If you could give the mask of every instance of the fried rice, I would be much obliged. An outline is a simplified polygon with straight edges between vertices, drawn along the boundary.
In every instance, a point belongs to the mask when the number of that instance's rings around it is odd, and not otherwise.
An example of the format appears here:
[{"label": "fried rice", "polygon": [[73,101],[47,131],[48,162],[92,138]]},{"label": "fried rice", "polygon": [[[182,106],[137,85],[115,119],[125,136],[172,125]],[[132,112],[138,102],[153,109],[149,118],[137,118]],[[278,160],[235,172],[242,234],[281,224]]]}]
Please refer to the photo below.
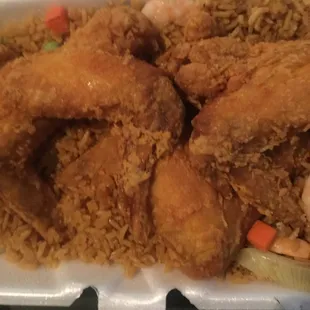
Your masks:
[{"label": "fried rice", "polygon": [[[249,1],[235,0],[194,0],[207,12],[211,15],[214,25],[214,29],[213,34],[220,36],[229,36],[253,42],[265,41],[269,42],[281,40],[298,39],[308,39],[310,27],[310,2],[307,0],[253,0]],[[25,55],[40,51],[46,42],[53,40],[61,44],[70,37],[63,38],[54,34],[45,26],[44,21],[41,15],[36,14],[29,17],[22,21],[12,22],[0,28],[0,42],[17,51]],[[68,8],[70,23],[70,33],[74,33],[77,29],[85,25],[94,14],[98,8]],[[177,23],[168,24],[161,32],[166,40],[167,46],[178,43],[184,39],[184,28]],[[130,5],[139,10],[142,8],[145,1],[139,0],[132,0]]]},{"label": "fried rice", "polygon": [[[153,232],[146,246],[135,242],[124,215],[119,209],[112,209],[100,210],[94,198],[90,199],[85,206],[81,206],[79,193],[77,190],[74,201],[65,199],[58,207],[64,218],[69,228],[67,239],[64,243],[48,244],[35,230],[16,215],[0,208],[0,248],[5,249],[4,255],[8,260],[24,267],[32,269],[42,265],[49,267],[57,267],[60,262],[78,259],[86,263],[107,264],[120,264],[124,266],[125,274],[130,277],[134,275],[139,268],[153,265],[157,263],[165,264],[167,270],[180,266],[184,263],[178,253]],[[245,40],[272,41],[283,39],[309,38],[309,16],[310,2],[298,0],[257,0],[247,1],[229,0],[223,1],[217,0],[203,1],[204,10],[210,13],[215,23],[215,33],[222,36],[227,35]],[[52,182],[55,175],[84,153],[98,141],[99,136],[103,134],[104,128],[79,122],[68,127],[63,133],[42,156],[37,168]],[[46,28],[42,16],[34,15],[22,21],[12,22],[0,28],[0,39],[2,44],[25,56],[42,51],[45,43],[52,40],[63,44],[70,36],[63,38],[52,33]],[[70,33],[74,33],[79,28],[85,25],[94,14],[98,8],[68,8],[70,23]],[[178,43],[184,39],[183,27],[176,24],[170,24],[163,29],[162,33],[169,45]],[[250,272],[242,270],[238,267],[234,267],[233,271],[244,280]],[[138,9],[142,7],[141,0],[132,1],[132,5]],[[53,239],[56,232],[50,228],[50,238]],[[56,157],[57,166],[53,166]],[[56,183],[55,192],[59,190]]]},{"label": "fried rice", "polygon": [[[166,262],[168,267],[171,259],[171,267],[178,256],[172,249],[168,249],[158,237],[154,235],[148,240],[147,246],[143,246],[135,242],[131,234],[131,230],[125,220],[124,216],[118,208],[112,209],[100,210],[94,198],[90,199],[85,206],[80,206],[80,194],[78,189],[74,196],[74,201],[64,200],[58,206],[63,215],[68,231],[67,241],[62,244],[49,244],[41,238],[35,230],[15,215],[7,212],[0,208],[1,229],[0,240],[0,247],[5,249],[5,257],[10,261],[17,263],[26,268],[35,268],[41,265],[56,267],[62,261],[78,259],[87,263],[106,264],[118,263],[123,265],[127,276],[133,276],[138,268],[149,266],[159,262]],[[47,169],[56,173],[61,170],[81,155],[96,143],[97,139],[102,132],[100,129],[93,129],[79,124],[65,130],[64,134],[56,143],[54,147],[57,153],[58,164],[53,168],[52,154],[46,154],[38,165],[41,171]],[[51,238],[55,232],[51,229],[49,233]],[[83,189],[87,191],[87,186]],[[89,193],[89,198],[93,194]]]},{"label": "fried rice", "polygon": [[[248,1],[238,0],[197,0],[204,10],[210,14],[213,25],[212,35],[221,36],[228,36],[245,40],[255,43],[260,41],[271,42],[280,40],[305,39],[309,39],[310,21],[310,2],[306,0],[252,0]],[[163,32],[167,46],[176,44],[184,40],[184,28],[179,24],[172,23],[163,28]]]}]

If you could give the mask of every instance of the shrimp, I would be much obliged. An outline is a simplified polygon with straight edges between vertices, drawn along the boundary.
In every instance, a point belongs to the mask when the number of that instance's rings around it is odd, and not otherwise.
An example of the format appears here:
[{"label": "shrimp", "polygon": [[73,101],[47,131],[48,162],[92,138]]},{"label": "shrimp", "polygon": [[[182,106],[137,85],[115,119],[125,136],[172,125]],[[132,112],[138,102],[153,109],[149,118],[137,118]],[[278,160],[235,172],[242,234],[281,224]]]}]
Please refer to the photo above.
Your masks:
[{"label": "shrimp", "polygon": [[309,222],[310,222],[310,177],[309,175],[306,179],[302,195],[302,205],[304,209],[304,211],[306,215]]},{"label": "shrimp", "polygon": [[142,12],[147,18],[153,22],[153,24],[159,28],[163,28],[168,24],[173,22],[185,15],[190,8],[194,7],[194,0],[149,0],[145,5],[142,10]]},{"label": "shrimp", "polygon": [[292,239],[288,237],[277,237],[274,242],[270,249],[270,251],[275,252],[273,253],[281,254],[293,257],[297,259],[310,259],[310,244],[307,242],[303,240],[298,238]]}]

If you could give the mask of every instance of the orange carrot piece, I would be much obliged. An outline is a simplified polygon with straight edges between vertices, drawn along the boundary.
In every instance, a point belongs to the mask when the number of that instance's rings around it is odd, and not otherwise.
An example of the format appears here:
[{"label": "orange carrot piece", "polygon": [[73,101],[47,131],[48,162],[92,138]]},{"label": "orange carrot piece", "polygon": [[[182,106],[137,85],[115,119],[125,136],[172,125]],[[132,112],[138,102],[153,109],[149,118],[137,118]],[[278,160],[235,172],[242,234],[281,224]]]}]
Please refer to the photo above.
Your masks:
[{"label": "orange carrot piece", "polygon": [[69,19],[67,10],[64,7],[60,6],[53,6],[46,12],[45,19],[46,26],[53,32],[56,34],[61,35],[67,33],[69,30]]},{"label": "orange carrot piece", "polygon": [[277,233],[276,229],[275,229],[269,225],[263,222],[258,220],[254,224],[247,234],[247,239],[254,247],[263,251],[268,251],[270,248],[277,235]]}]

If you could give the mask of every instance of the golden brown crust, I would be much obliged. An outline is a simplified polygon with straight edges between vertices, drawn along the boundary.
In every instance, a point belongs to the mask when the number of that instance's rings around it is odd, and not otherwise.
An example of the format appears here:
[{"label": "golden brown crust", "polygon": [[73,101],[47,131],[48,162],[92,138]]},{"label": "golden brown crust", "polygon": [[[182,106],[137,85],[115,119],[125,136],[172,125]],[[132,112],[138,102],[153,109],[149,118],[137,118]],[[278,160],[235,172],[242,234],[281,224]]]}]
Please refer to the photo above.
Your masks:
[{"label": "golden brown crust", "polygon": [[246,167],[232,168],[228,175],[230,182],[244,203],[248,203],[254,206],[271,221],[279,221],[295,228],[299,228],[301,232],[305,226],[305,219],[303,210],[300,204],[300,199],[303,189],[303,180],[310,172],[307,163],[310,157],[310,153],[309,132],[298,137],[294,137],[288,141],[273,149],[273,151],[262,155],[256,164],[251,164]]},{"label": "golden brown crust", "polygon": [[229,79],[233,76],[242,71],[242,64],[248,56],[249,48],[248,44],[235,39],[216,37],[196,42],[186,43],[181,43],[171,48],[157,60],[158,66],[170,74],[174,78],[177,85],[186,93],[190,100],[194,101],[199,100],[201,105],[204,105],[206,100],[214,97],[222,91],[226,89]]},{"label": "golden brown crust", "polygon": [[11,65],[11,70],[1,82],[2,114],[7,115],[9,109],[18,110],[35,118],[43,117],[48,118],[86,118],[105,119],[112,122],[121,121],[125,123],[132,123],[140,127],[154,131],[168,131],[178,136],[182,128],[183,108],[181,102],[168,78],[163,75],[162,71],[132,57],[124,58],[97,51],[96,53],[89,49],[84,49],[80,51],[62,50],[56,53],[35,56],[30,60],[24,60]]},{"label": "golden brown crust", "polygon": [[[190,149],[193,156],[198,156],[206,167],[211,164],[225,172],[226,177],[244,202],[252,204],[274,221],[280,221],[302,229],[304,226],[303,213],[299,203],[301,188],[294,185],[295,179],[301,170],[306,171],[306,166],[300,169],[300,159],[294,159],[294,149],[303,154],[308,148],[300,144],[294,146],[291,138],[296,135],[300,136],[309,129],[310,121],[310,107],[308,103],[310,77],[308,73],[309,69],[310,54],[309,50],[310,44],[307,40],[294,42],[262,43],[250,48],[246,60],[239,69],[243,69],[236,75],[228,80],[228,86],[233,78],[235,87],[227,88],[221,95],[209,102],[192,122],[194,129],[190,142]],[[287,154],[288,148],[293,154]]]},{"label": "golden brown crust", "polygon": [[309,89],[309,68],[310,54],[309,49],[310,45],[309,41],[297,41],[295,42],[285,42],[274,44],[260,44],[252,48],[250,52],[252,56],[248,59],[246,68],[250,73],[245,83],[236,91],[225,93],[205,106],[193,122],[195,129],[190,144],[191,151],[196,154],[201,154],[212,156],[220,163],[231,162],[236,166],[254,159],[256,154],[272,148],[284,141],[291,135],[309,129],[310,107],[308,103]]},{"label": "golden brown crust", "polygon": [[[10,144],[13,148],[12,153],[17,153],[15,147],[18,143],[18,137],[25,137],[25,140],[36,140],[31,134],[36,131],[36,117],[61,117],[67,118],[76,117],[68,112],[69,104],[55,100],[56,104],[54,108],[47,104],[52,102],[52,97],[59,94],[64,96],[62,100],[72,101],[78,93],[75,87],[79,77],[73,70],[79,68],[79,60],[75,56],[75,63],[66,65],[62,62],[67,59],[56,52],[55,54],[39,55],[26,59],[21,58],[3,68],[0,75],[1,95],[0,120],[2,132],[1,136],[11,132]],[[87,70],[91,66],[94,74],[96,67],[96,59],[91,55],[99,50],[103,51],[112,52],[117,55],[121,55],[132,52],[139,56],[146,51],[152,57],[157,53],[158,43],[158,32],[143,14],[128,7],[115,7],[101,9],[86,26],[75,33],[64,48],[67,52],[62,54],[68,57],[74,56],[77,50],[87,49],[86,56],[84,52],[84,62],[88,65]],[[122,71],[126,61],[136,62],[129,57],[115,62]],[[73,91],[75,95],[70,98],[64,88],[71,86],[71,95]],[[88,117],[80,111],[76,111],[78,117]],[[0,46],[0,50],[4,51],[5,56],[8,52],[7,48]],[[162,87],[169,90],[168,82],[164,82]],[[77,99],[70,108],[78,108],[74,103],[80,104]],[[111,68],[108,63],[100,69]],[[151,92],[148,85],[143,92]],[[170,101],[175,94],[170,90]],[[37,108],[29,104],[32,102],[38,104]],[[12,113],[16,107],[19,107],[19,112]],[[0,145],[4,144],[5,136],[0,141]],[[31,107],[36,108],[34,112],[27,109]],[[62,107],[57,115],[56,107]],[[60,69],[69,70],[67,75]],[[116,108],[112,101],[111,111]],[[48,63],[53,63],[55,68],[50,67]],[[142,66],[140,77],[146,65]],[[91,62],[86,60],[89,55]],[[92,81],[88,81],[84,79],[85,84]],[[42,113],[46,107],[46,114]],[[59,67],[63,63],[64,68]],[[82,74],[87,73],[83,69]],[[80,87],[84,81],[80,81]],[[84,90],[88,86],[84,84]],[[104,58],[103,61],[111,59]],[[82,103],[81,107],[86,108]],[[48,70],[52,70],[51,75]],[[6,133],[3,128],[7,128]],[[6,150],[8,154],[11,150]]]},{"label": "golden brown crust", "polygon": [[158,232],[177,252],[183,259],[182,271],[194,278],[209,277],[223,273],[244,241],[245,234],[258,215],[252,208],[242,205],[241,201],[235,197],[230,200],[223,199],[197,170],[191,166],[190,162],[183,150],[177,150],[173,155],[160,161],[156,169],[152,186],[152,199],[154,222]]},{"label": "golden brown crust", "polygon": [[[146,137],[146,143],[156,155],[153,159],[146,159],[146,170],[150,170],[156,159],[166,152],[169,152],[181,133],[183,125],[184,109],[181,101],[169,80],[162,71],[134,58],[128,54],[154,56],[158,48],[158,32],[141,13],[125,7],[105,8],[96,14],[93,19],[83,29],[76,32],[66,45],[54,53],[34,55],[28,58],[21,58],[5,66],[0,73],[0,147],[1,145],[0,158],[19,168],[23,168],[32,152],[47,138],[47,134],[52,132],[57,128],[54,119],[80,119],[85,118],[105,120],[126,126],[128,133],[134,133],[137,141],[142,137]],[[139,234],[143,234],[140,219],[144,217],[144,210],[147,191],[138,191],[141,181],[138,177],[130,195],[125,192],[126,200],[132,196],[131,211],[139,216],[133,216],[133,225],[138,226]],[[30,219],[35,216],[35,210],[24,209],[23,217]],[[139,142],[129,144],[133,152],[139,150]],[[3,196],[9,190],[3,186]],[[39,233],[44,237],[42,230],[35,226]],[[18,215],[22,213],[22,205],[20,205]],[[126,185],[121,184],[120,188],[127,189]],[[43,181],[36,175],[38,182]],[[127,169],[134,169],[134,164]],[[42,204],[41,199],[38,204]]]}]

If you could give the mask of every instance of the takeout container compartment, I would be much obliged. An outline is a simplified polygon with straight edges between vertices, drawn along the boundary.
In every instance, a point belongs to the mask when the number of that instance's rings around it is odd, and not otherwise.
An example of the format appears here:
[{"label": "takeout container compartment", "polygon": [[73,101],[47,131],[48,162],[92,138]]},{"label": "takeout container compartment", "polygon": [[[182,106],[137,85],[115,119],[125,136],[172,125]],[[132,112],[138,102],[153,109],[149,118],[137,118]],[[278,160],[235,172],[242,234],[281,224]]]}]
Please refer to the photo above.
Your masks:
[{"label": "takeout container compartment", "polygon": [[[35,271],[26,271],[4,260],[0,257],[0,304],[39,306],[69,306],[79,297],[85,288],[90,286],[94,287],[98,295],[98,309],[112,310],[131,309],[143,309],[154,310],[165,309],[166,294],[173,288],[178,288],[198,309],[245,309],[278,310],[282,309],[293,310],[310,309],[310,294],[292,291],[267,283],[235,284],[213,280],[193,281],[177,271],[165,273],[162,266],[156,266],[152,268],[142,270],[134,279],[124,279],[122,268],[117,266],[112,267],[106,266],[89,265],[78,262],[63,263],[58,269],[47,269],[41,268]],[[93,6],[102,5],[106,0],[66,0],[62,1],[36,0],[0,0],[0,25],[4,22],[40,11],[52,3],[62,4],[70,6]]]}]

